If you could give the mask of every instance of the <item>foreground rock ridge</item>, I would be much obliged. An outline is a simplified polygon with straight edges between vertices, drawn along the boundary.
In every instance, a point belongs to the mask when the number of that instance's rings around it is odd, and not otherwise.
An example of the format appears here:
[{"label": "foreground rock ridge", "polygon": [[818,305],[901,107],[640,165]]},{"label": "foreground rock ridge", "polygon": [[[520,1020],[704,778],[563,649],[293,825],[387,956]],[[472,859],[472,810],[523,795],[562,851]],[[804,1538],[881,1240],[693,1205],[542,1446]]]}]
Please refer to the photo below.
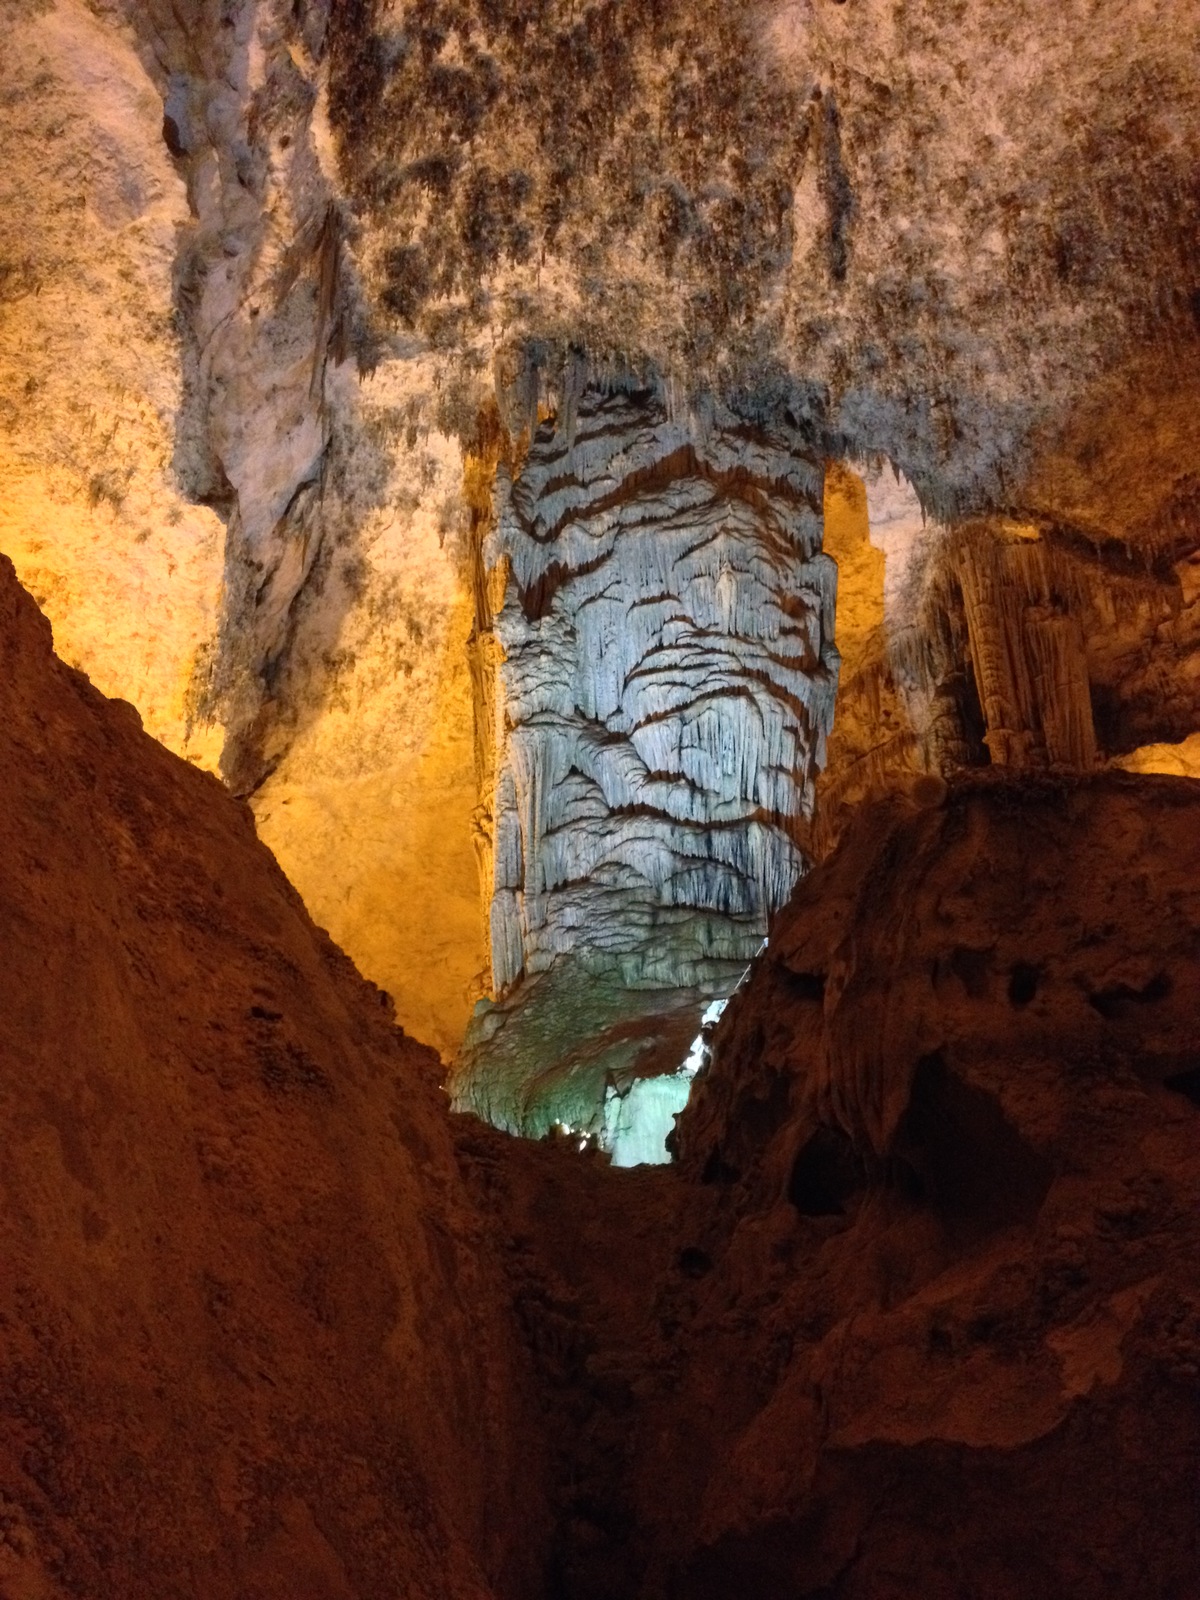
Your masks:
[{"label": "foreground rock ridge", "polygon": [[0,1592],[26,1600],[227,1596],[232,1600],[554,1600],[1008,1595],[1188,1599],[1200,1578],[1193,1470],[1200,1446],[1200,1103],[1200,800],[1191,781],[1125,774],[988,776],[859,809],[831,858],[804,879],[716,1030],[713,1057],[677,1130],[677,1166],[621,1172],[560,1144],[518,1142],[444,1108],[435,1057],[394,1029],[387,1002],[308,919],[237,800],[144,735],[132,707],[105,699],[52,655],[48,624],[0,562],[0,927],[0,1092],[8,1136],[0,1293]]},{"label": "foreground rock ridge", "polygon": [[0,1224],[0,1594],[49,1600],[102,1596],[325,1600],[401,1595],[462,1600],[538,1591],[537,1438],[525,1425],[523,1364],[505,1291],[483,1241],[479,1212],[458,1178],[433,1055],[394,1028],[388,1003],[311,922],[237,800],[144,734],[133,707],[105,699],[51,654],[50,628],[0,559],[0,1113],[5,1131],[4,1204]]},{"label": "foreground rock ridge", "polygon": [[815,1600],[989,1597],[1189,1597],[1200,1581],[1194,1469],[1200,1444],[1200,1063],[1195,1037],[1200,976],[1200,796],[1188,780],[1115,776],[965,782],[922,806],[903,798],[859,811],[835,855],[806,878],[773,929],[771,946],[717,1024],[713,1060],[677,1127],[678,1169],[625,1173],[479,1130],[467,1145],[483,1192],[507,1224],[518,1291],[559,1428],[555,1565],[565,1595]]}]

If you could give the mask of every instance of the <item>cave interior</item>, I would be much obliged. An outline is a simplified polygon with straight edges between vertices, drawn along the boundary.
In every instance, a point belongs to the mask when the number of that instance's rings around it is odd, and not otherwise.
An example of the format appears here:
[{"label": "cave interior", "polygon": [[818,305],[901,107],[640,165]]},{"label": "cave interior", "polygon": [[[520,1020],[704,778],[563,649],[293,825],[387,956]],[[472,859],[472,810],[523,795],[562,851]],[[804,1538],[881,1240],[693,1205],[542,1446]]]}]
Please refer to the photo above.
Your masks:
[{"label": "cave interior", "polygon": [[1200,0],[130,0],[0,0],[0,1199],[0,1600],[1196,1600],[1200,1569]]}]

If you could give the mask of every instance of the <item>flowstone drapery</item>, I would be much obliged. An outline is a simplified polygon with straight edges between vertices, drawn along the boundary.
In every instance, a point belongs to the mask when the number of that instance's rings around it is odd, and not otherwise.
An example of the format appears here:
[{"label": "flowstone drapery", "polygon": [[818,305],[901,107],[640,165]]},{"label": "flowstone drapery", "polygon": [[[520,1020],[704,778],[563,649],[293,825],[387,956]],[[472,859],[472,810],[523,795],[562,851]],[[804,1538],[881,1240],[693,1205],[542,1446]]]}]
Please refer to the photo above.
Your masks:
[{"label": "flowstone drapery", "polygon": [[[493,987],[509,1023],[528,1008],[528,983],[562,964],[620,989],[692,991],[697,1017],[711,995],[725,993],[761,944],[770,913],[786,901],[805,864],[792,831],[809,809],[832,718],[838,659],[832,640],[836,568],[820,551],[823,471],[791,429],[752,428],[728,414],[703,423],[675,419],[653,393],[589,390],[537,427],[520,470],[497,469],[491,525],[480,550],[486,605],[477,640],[487,730],[480,832],[490,919]],[[483,1030],[494,1037],[499,1020],[494,1009],[476,1021],[460,1069],[460,1095]],[[487,1095],[489,1115],[517,1127],[528,1123],[522,1086],[510,1107]],[[541,1051],[515,1074],[541,1073],[547,1064]],[[589,1043],[573,1037],[572,1056]]]}]

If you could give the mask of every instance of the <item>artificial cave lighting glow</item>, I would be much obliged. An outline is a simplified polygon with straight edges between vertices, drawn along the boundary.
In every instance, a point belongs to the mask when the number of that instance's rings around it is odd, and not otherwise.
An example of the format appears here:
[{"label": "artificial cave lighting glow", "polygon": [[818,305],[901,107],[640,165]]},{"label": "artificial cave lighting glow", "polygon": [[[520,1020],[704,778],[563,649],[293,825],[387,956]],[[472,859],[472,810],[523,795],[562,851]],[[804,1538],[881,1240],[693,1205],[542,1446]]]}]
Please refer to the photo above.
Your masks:
[{"label": "artificial cave lighting glow", "polygon": [[669,1163],[672,1158],[666,1143],[677,1116],[686,1106],[693,1080],[710,1059],[710,1036],[728,1002],[725,997],[711,1002],[702,1014],[701,1027],[680,1069],[675,1073],[636,1080],[623,1097],[610,1088],[606,1097],[601,1146],[610,1153],[612,1164],[618,1167]]}]

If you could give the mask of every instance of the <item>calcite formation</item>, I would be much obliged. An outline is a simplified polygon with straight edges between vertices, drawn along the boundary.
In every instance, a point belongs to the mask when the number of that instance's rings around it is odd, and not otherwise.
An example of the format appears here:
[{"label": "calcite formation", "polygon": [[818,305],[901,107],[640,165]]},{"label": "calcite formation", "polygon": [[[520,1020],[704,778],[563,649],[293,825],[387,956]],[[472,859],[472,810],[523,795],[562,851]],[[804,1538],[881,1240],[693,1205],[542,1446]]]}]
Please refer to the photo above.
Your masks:
[{"label": "calcite formation", "polygon": [[1106,764],[1188,775],[1194,767],[1189,740],[1200,710],[1200,571],[1193,534],[1184,527],[1159,550],[1105,537],[1099,530],[1043,518],[993,517],[965,519],[950,527],[925,517],[911,486],[891,469],[865,472],[863,482],[841,466],[830,474],[826,519],[839,565],[839,642],[844,658],[828,767],[819,782],[815,824],[803,841],[813,855],[824,856],[857,803],[932,776],[944,777],[989,765],[1017,770],[1069,769],[1087,771]]},{"label": "calcite formation", "polygon": [[489,527],[481,542],[476,638],[482,725],[480,835],[496,1009],[484,1008],[473,1024],[454,1076],[459,1100],[513,1130],[542,1133],[552,1118],[590,1134],[603,1130],[605,1095],[626,1094],[636,1075],[679,1068],[708,998],[727,993],[765,938],[769,918],[787,899],[804,866],[795,831],[808,816],[831,722],[839,659],[832,640],[837,567],[820,551],[823,470],[798,428],[753,426],[733,415],[673,418],[660,395],[627,384],[607,390],[584,383],[539,427],[519,462],[498,467]]},{"label": "calcite formation", "polygon": [[491,626],[499,651],[492,726],[499,741],[491,815],[493,984],[500,993],[570,950],[615,956],[629,983],[692,985],[702,982],[712,962],[747,961],[763,940],[768,916],[787,900],[803,864],[788,827],[808,810],[831,721],[838,665],[833,636],[836,567],[821,552],[821,470],[793,435],[715,424],[704,434],[645,395],[586,393],[575,412],[539,429],[515,479],[502,471],[482,563],[504,583]]}]

